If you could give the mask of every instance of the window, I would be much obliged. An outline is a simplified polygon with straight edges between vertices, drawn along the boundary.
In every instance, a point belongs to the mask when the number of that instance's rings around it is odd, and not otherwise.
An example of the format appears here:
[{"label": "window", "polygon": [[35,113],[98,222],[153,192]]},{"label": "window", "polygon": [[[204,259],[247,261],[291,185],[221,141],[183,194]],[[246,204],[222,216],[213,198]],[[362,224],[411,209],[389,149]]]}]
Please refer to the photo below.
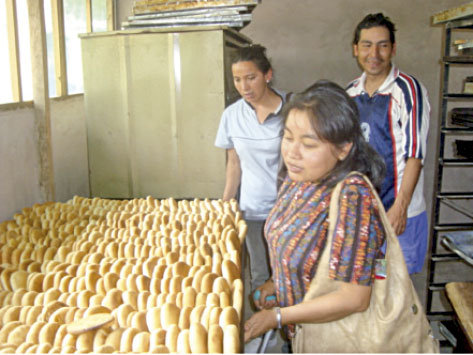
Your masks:
[{"label": "window", "polygon": [[82,73],[81,48],[80,37],[79,39],[78,34],[87,32],[86,25],[86,1],[81,2],[76,0],[64,0],[64,22],[65,35],[66,55],[68,86],[68,93],[73,94],[83,92]]},{"label": "window", "polygon": [[[87,23],[91,24],[94,32],[105,31],[109,28],[114,28],[113,0],[44,0],[44,16],[48,66],[49,97],[83,92],[81,49],[79,34],[87,32]],[[0,0],[0,79],[0,104],[32,100],[32,69],[31,65],[29,22],[27,0]],[[90,9],[91,14],[87,14],[87,9]]]},{"label": "window", "polygon": [[27,4],[27,0],[16,0],[16,6],[18,25],[19,54],[20,58],[20,72],[23,101],[29,101],[33,99],[32,84],[32,69],[31,65],[30,42],[29,22]]},{"label": "window", "polygon": [[93,32],[100,32],[107,31],[107,7],[106,0],[94,0],[92,3],[92,28]]},{"label": "window", "polygon": [[47,50],[48,72],[49,97],[53,97],[57,96],[55,70],[55,60],[54,47],[53,36],[52,15],[51,0],[44,0],[44,11],[46,39]]},{"label": "window", "polygon": [[2,79],[0,82],[0,104],[14,101],[13,100],[10,72],[9,55],[9,50],[2,50],[5,49],[9,49],[7,27],[6,6],[5,1],[0,1],[0,50],[0,71],[0,76]]}]

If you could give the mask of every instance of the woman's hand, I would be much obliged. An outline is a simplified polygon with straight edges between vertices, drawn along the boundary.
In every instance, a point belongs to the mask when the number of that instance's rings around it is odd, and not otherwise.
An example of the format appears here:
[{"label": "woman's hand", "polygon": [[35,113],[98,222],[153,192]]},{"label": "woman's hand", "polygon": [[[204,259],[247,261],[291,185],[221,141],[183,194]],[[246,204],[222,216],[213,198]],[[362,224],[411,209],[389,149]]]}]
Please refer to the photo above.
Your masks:
[{"label": "woman's hand", "polygon": [[255,295],[259,290],[259,298],[254,298],[255,306],[259,309],[268,309],[277,306],[276,297],[271,297],[268,301],[267,296],[275,296],[276,291],[274,283],[270,278],[269,280],[255,290]]},{"label": "woman's hand", "polygon": [[254,314],[245,322],[244,329],[244,341],[245,343],[252,339],[257,337],[265,333],[271,329],[277,328],[277,321],[276,314],[274,310],[269,310],[265,309]]}]

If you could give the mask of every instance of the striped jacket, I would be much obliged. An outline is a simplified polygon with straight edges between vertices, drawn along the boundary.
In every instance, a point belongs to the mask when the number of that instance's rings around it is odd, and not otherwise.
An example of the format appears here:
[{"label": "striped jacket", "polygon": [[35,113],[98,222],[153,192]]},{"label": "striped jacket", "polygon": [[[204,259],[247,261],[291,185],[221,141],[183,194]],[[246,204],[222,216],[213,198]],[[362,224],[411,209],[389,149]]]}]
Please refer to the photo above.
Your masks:
[{"label": "striped jacket", "polygon": [[[412,157],[424,160],[426,151],[427,137],[430,114],[430,108],[427,92],[424,86],[412,76],[404,73],[393,65],[387,78],[371,98],[364,90],[365,73],[350,83],[347,88],[347,93],[356,101],[360,114],[361,125],[365,139],[382,155],[386,164],[386,177],[382,185],[381,196],[384,205],[387,211],[392,206],[400,187],[407,159]],[[425,201],[423,191],[423,169],[422,171],[408,209],[408,217],[413,217],[425,211]]]}]

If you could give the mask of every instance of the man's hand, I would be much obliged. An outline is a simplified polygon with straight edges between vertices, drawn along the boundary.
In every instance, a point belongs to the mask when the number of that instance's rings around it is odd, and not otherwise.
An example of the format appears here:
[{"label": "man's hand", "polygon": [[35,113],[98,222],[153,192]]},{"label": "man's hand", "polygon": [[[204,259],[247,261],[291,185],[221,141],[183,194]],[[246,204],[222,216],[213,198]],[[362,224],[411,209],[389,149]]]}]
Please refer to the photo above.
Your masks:
[{"label": "man's hand", "polygon": [[407,219],[407,208],[403,208],[400,204],[395,202],[391,208],[387,212],[387,216],[390,223],[393,228],[396,235],[399,235],[403,233],[406,227]]},{"label": "man's hand", "polygon": [[406,227],[407,219],[407,211],[419,177],[422,166],[421,160],[416,158],[410,158],[406,160],[406,165],[400,187],[393,205],[391,207],[387,212],[388,219],[397,235],[399,235],[403,233]]}]

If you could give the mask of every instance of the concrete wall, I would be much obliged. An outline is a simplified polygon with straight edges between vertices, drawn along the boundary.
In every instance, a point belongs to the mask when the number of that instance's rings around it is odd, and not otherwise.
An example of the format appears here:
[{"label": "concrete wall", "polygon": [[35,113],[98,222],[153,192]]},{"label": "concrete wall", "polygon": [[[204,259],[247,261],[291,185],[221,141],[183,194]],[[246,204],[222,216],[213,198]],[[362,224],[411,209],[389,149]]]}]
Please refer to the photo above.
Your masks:
[{"label": "concrete wall", "polygon": [[13,108],[0,110],[0,160],[1,164],[0,173],[0,221],[11,219],[14,213],[21,211],[21,208],[31,205],[39,201],[40,197],[39,182],[39,156],[36,152],[36,147],[33,141],[34,134],[34,112],[32,108],[25,107],[17,109]]},{"label": "concrete wall", "polygon": [[[320,78],[331,79],[342,85],[361,74],[351,53],[351,43],[353,30],[357,22],[367,13],[381,11],[390,16],[398,27],[397,38],[398,51],[394,61],[401,69],[414,75],[424,83],[429,93],[432,108],[431,129],[426,169],[426,196],[429,202],[431,196],[435,146],[439,107],[439,94],[441,79],[441,66],[443,26],[431,26],[431,16],[436,13],[469,2],[465,0],[399,0],[395,1],[355,0],[264,0],[254,9],[252,22],[241,31],[255,42],[266,46],[275,70],[275,85],[284,90],[297,92]],[[38,156],[33,143],[33,109],[25,107],[0,106],[0,221],[10,218],[24,207],[39,202],[38,173]],[[65,201],[76,195],[89,196],[86,134],[83,101],[83,97],[79,95],[60,100],[51,100],[52,137],[56,201]],[[119,23],[132,13],[133,0],[119,0],[117,18]],[[461,84],[462,72],[455,80],[458,89]]]},{"label": "concrete wall", "polygon": [[[39,156],[34,140],[34,112],[31,106],[1,105],[0,110],[0,221],[11,219],[14,213],[20,212],[23,207],[31,206],[36,203],[42,202],[39,187]],[[56,99],[51,101],[51,115],[53,160],[56,201],[64,202],[76,195],[89,196],[87,150],[83,95],[76,95],[60,100]]]},{"label": "concrete wall", "polygon": [[428,142],[428,152],[425,169],[427,177],[425,195],[430,204],[432,193],[433,173],[438,121],[441,78],[441,66],[440,59],[443,54],[443,26],[431,26],[431,16],[442,11],[469,2],[465,0],[399,0],[395,1],[363,0],[327,0],[265,0],[255,8],[253,20],[242,32],[250,37],[255,42],[266,46],[275,69],[276,85],[283,89],[298,92],[319,79],[330,79],[344,86],[361,73],[352,52],[353,31],[359,21],[368,13],[382,12],[390,17],[397,27],[396,37],[397,53],[393,61],[402,70],[417,77],[426,86],[430,99],[431,107],[430,138]]},{"label": "concrete wall", "polygon": [[[343,86],[361,74],[356,62],[352,55],[352,41],[354,29],[359,21],[368,13],[382,12],[391,18],[396,25],[397,54],[394,58],[394,63],[404,71],[417,77],[426,87],[430,98],[431,108],[430,137],[428,143],[428,155],[426,159],[426,188],[425,195],[429,205],[432,195],[433,173],[438,121],[441,77],[441,64],[440,60],[443,55],[443,26],[431,26],[431,19],[434,14],[470,2],[466,0],[398,0],[394,1],[368,0],[264,0],[254,9],[252,22],[241,31],[255,42],[266,46],[268,55],[272,61],[275,72],[274,86],[287,91],[299,91],[320,79],[328,79],[336,82]],[[132,12],[133,0],[120,0],[118,8],[118,22],[122,23]],[[460,90],[463,79],[468,73],[469,68],[452,73],[452,88]]]},{"label": "concrete wall", "polygon": [[56,201],[64,202],[76,195],[83,196],[89,196],[89,184],[86,129],[84,107],[83,95],[75,95],[64,99],[58,99],[52,100],[51,105],[52,143],[54,167],[54,175],[56,190]]}]

